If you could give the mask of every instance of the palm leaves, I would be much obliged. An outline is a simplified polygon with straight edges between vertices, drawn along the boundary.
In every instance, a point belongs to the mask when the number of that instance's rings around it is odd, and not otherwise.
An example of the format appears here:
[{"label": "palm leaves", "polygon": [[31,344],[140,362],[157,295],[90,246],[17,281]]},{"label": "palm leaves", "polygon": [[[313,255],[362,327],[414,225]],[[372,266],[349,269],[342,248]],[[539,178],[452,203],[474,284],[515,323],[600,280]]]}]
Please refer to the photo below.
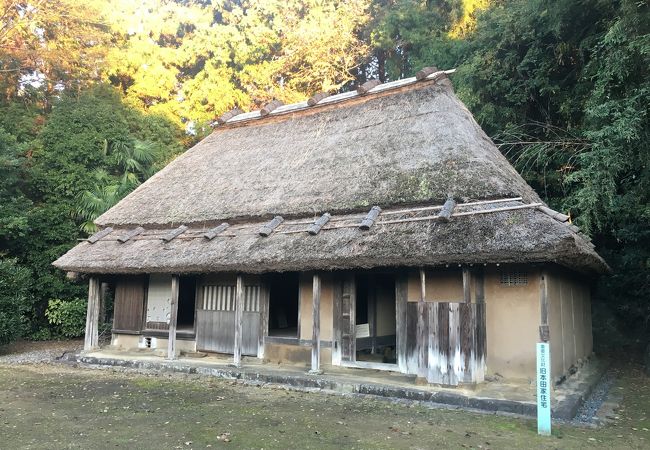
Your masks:
[{"label": "palm leaves", "polygon": [[159,154],[158,150],[152,143],[135,140],[116,139],[110,143],[104,139],[103,150],[107,168],[98,168],[92,174],[95,186],[90,190],[86,190],[79,195],[76,211],[78,218],[82,220],[80,228],[84,231],[90,233],[97,230],[94,220],[103,213],[117,203],[140,184],[155,172],[154,164]]}]

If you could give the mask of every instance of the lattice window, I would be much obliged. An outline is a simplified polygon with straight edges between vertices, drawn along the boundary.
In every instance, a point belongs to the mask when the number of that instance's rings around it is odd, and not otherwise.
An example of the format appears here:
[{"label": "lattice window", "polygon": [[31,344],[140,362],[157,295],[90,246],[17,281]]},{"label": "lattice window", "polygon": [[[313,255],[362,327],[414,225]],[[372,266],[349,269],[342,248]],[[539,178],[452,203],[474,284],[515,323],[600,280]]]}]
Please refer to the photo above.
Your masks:
[{"label": "lattice window", "polygon": [[[235,285],[204,285],[203,290],[202,309],[213,311],[235,311]],[[256,285],[246,285],[244,288],[244,312],[259,312],[260,300],[260,286]]]},{"label": "lattice window", "polygon": [[507,272],[501,272],[500,279],[500,284],[506,286],[520,286],[528,284],[528,272],[524,271],[509,271]]},{"label": "lattice window", "polygon": [[253,284],[249,286],[244,286],[244,312],[260,312],[260,287]]}]

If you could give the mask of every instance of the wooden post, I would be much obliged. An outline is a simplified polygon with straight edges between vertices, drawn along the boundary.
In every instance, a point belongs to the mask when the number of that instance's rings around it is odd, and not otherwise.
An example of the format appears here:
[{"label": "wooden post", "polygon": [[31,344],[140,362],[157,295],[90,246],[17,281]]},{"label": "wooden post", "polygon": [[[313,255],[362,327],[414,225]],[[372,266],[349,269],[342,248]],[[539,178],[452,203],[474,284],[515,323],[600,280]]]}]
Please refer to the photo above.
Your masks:
[{"label": "wooden post", "polygon": [[372,278],[373,283],[368,283],[368,287],[367,300],[368,298],[367,312],[369,328],[369,332],[371,341],[371,354],[375,354],[376,350],[377,324],[377,293],[376,284]]},{"label": "wooden post", "polygon": [[418,303],[417,332],[418,364],[417,376],[424,378],[427,376],[428,370],[427,366],[428,346],[427,329],[425,319],[425,313],[428,319],[428,314],[426,314],[426,306],[425,302],[426,292],[426,277],[424,269],[421,268],[419,272],[420,276],[420,297]]},{"label": "wooden post", "polygon": [[485,289],[484,272],[482,267],[478,267],[474,272],[473,276],[475,292],[475,303],[485,303]]},{"label": "wooden post", "polygon": [[235,324],[234,335],[234,345],[233,364],[237,367],[241,367],[242,334],[242,325],[244,302],[244,294],[243,277],[238,274],[236,284]]},{"label": "wooden post", "polygon": [[99,314],[100,292],[100,284],[97,277],[90,277],[89,282],[89,288],[87,312],[84,347],[84,351],[91,351],[98,348],[98,322]]},{"label": "wooden post", "polygon": [[471,303],[471,276],[470,269],[466,267],[463,267],[462,272],[463,291],[464,303]]},{"label": "wooden post", "polygon": [[171,297],[170,320],[169,327],[168,346],[167,359],[172,360],[176,359],[176,334],[178,310],[179,292],[179,275],[173,275],[171,282]]},{"label": "wooden post", "polygon": [[396,351],[397,361],[400,372],[407,373],[407,313],[408,291],[408,274],[399,274],[396,279],[395,285],[396,317]]},{"label": "wooden post", "polygon": [[264,358],[265,339],[268,334],[269,312],[269,303],[270,289],[269,284],[265,281],[261,281],[260,300],[260,324],[258,332],[258,349],[257,356],[260,360]]},{"label": "wooden post", "polygon": [[319,274],[315,273],[313,276],[313,284],[312,297],[313,309],[312,313],[313,317],[312,326],[312,339],[311,362],[311,368],[310,373],[315,374],[320,374],[320,309],[321,287],[321,280]]}]

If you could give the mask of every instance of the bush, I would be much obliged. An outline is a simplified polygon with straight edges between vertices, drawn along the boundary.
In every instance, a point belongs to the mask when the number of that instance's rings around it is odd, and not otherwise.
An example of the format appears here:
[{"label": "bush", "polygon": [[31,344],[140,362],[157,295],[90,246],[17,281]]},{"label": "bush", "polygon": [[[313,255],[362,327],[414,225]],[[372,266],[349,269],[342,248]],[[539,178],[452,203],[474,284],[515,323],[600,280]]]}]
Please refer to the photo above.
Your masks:
[{"label": "bush", "polygon": [[63,300],[59,299],[51,299],[48,304],[45,314],[50,324],[55,326],[55,333],[68,338],[84,336],[86,319],[86,301],[82,299]]},{"label": "bush", "polygon": [[31,308],[31,300],[28,294],[31,286],[31,275],[29,270],[17,264],[16,259],[0,258],[0,344],[5,344],[16,340],[22,336],[26,329],[27,320],[25,315]]},{"label": "bush", "polygon": [[27,336],[27,339],[33,341],[49,341],[55,339],[56,337],[50,329],[45,326],[38,329]]}]

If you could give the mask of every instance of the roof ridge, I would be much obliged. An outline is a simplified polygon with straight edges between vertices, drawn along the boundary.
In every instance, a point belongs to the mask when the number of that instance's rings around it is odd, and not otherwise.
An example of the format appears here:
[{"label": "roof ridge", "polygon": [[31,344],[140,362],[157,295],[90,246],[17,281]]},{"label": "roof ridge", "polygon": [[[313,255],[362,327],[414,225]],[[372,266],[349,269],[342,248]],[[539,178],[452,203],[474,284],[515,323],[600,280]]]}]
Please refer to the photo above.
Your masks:
[{"label": "roof ridge", "polygon": [[[355,90],[332,95],[316,95],[307,100],[289,104],[283,104],[275,99],[258,110],[243,112],[238,106],[220,116],[211,126],[215,127],[239,123],[286,114],[290,112],[300,111],[317,107],[345,101],[399,88],[424,81],[437,81],[454,73],[457,69],[439,70],[433,67],[425,67],[415,76],[396,80],[384,83],[376,83],[380,80],[370,80],[362,86],[372,83],[372,88],[364,88],[360,87]],[[421,73],[429,74],[425,76],[417,76]]]}]

